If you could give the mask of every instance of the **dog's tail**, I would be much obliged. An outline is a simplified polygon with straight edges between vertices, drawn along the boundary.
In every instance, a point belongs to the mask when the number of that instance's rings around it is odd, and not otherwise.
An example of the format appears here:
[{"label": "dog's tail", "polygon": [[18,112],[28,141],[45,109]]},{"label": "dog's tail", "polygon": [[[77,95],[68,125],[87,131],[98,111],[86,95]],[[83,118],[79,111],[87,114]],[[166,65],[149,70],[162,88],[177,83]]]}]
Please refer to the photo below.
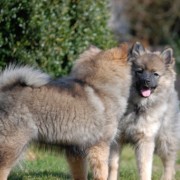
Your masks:
[{"label": "dog's tail", "polygon": [[37,70],[32,67],[27,66],[23,66],[9,65],[0,75],[0,87],[1,89],[5,87],[9,87],[17,84],[21,84],[27,86],[35,87],[39,87],[44,85],[48,83],[50,81],[50,77],[46,74],[42,72],[39,70]]}]

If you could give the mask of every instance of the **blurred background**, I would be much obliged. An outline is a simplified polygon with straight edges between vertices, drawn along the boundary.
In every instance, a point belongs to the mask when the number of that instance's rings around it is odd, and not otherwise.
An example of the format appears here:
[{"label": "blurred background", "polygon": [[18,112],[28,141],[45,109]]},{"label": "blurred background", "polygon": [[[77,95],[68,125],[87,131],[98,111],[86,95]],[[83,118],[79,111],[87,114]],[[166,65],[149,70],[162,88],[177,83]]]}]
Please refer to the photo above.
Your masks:
[{"label": "blurred background", "polygon": [[104,49],[110,48],[117,45],[121,42],[127,41],[129,42],[140,41],[147,46],[161,48],[168,45],[174,48],[178,69],[180,69],[180,0],[121,0],[85,0],[38,0],[0,0],[0,69],[9,63],[16,63],[31,64],[39,67],[53,76],[57,76],[66,75],[70,70],[73,62],[83,50],[92,44]]}]

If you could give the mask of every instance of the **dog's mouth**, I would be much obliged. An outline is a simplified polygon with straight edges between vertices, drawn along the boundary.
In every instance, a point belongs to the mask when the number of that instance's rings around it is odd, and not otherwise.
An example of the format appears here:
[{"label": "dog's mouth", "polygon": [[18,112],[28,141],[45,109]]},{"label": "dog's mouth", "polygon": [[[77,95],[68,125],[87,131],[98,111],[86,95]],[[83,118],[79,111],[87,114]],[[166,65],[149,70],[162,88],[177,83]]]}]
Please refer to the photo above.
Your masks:
[{"label": "dog's mouth", "polygon": [[152,94],[153,90],[151,88],[145,87],[141,87],[140,90],[140,95],[143,97],[147,98],[148,97]]}]

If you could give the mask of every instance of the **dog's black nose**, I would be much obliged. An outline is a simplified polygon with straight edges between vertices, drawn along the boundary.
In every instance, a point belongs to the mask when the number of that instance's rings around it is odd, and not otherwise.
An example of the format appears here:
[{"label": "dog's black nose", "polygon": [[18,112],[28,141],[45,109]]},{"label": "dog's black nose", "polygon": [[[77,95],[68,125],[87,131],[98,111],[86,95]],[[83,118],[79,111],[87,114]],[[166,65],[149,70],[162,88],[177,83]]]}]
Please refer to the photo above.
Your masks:
[{"label": "dog's black nose", "polygon": [[147,88],[150,84],[150,79],[145,79],[144,81],[143,79],[143,83]]}]

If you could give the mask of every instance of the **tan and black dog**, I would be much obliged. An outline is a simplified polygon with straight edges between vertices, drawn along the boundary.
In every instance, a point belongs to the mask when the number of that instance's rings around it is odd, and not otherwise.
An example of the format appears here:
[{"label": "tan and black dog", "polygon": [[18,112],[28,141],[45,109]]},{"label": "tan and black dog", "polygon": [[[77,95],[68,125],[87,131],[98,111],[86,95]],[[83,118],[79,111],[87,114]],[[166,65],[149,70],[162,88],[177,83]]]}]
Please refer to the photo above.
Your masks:
[{"label": "tan and black dog", "polygon": [[[121,47],[115,48],[105,51],[92,47],[83,53],[75,63],[71,73],[68,77],[55,80],[51,80],[49,76],[39,71],[27,66],[21,67],[10,66],[1,73],[0,78],[0,180],[6,180],[12,168],[25,150],[28,144],[32,141],[58,146],[65,145],[75,145],[87,150],[93,172],[94,179],[99,180],[106,180],[108,175],[108,167],[109,147],[116,134],[118,127],[118,123],[125,111],[129,94],[129,90],[131,82],[131,65],[128,61],[127,54],[127,47],[123,44]],[[71,162],[71,157],[68,157],[69,162]]]}]

